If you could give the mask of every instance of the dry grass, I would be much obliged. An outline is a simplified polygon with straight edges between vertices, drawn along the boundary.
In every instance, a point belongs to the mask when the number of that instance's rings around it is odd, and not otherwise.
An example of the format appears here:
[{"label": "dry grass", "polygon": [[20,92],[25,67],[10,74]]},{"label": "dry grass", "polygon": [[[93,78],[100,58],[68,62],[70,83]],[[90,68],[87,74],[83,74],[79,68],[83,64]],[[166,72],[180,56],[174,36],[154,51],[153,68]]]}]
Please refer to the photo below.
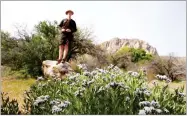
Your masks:
[{"label": "dry grass", "polygon": [[1,89],[2,87],[2,92],[8,93],[8,95],[10,98],[11,99],[16,99],[18,101],[20,109],[21,107],[22,109],[23,101],[23,94],[25,90],[29,90],[30,86],[35,83],[35,79],[30,78],[28,79],[5,79],[1,81],[2,86]]},{"label": "dry grass", "polygon": [[[171,91],[175,89],[180,88],[184,86],[184,91],[182,92],[186,93],[186,81],[181,81],[179,82],[173,82],[168,84],[170,89],[171,89]],[[164,85],[166,83],[164,81],[153,80],[148,83],[149,87],[153,87],[155,85],[151,84],[154,82],[152,81],[158,81],[156,82],[160,85]]]}]

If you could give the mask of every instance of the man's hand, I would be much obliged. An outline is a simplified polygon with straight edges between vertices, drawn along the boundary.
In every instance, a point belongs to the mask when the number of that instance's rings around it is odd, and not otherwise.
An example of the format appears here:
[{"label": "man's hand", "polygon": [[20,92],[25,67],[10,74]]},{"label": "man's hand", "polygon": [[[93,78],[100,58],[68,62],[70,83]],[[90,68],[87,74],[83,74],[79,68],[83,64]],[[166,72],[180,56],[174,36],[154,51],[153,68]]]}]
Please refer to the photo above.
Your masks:
[{"label": "man's hand", "polygon": [[61,29],[62,32],[65,32],[65,29]]},{"label": "man's hand", "polygon": [[67,32],[71,32],[71,30],[70,29],[66,29]]}]

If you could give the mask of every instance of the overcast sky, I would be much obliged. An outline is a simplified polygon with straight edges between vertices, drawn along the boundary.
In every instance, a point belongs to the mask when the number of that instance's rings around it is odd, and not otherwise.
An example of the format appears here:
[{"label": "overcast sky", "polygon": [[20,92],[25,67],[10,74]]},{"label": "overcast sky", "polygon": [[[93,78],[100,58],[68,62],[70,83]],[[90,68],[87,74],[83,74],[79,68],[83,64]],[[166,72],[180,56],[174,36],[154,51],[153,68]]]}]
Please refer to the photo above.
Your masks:
[{"label": "overcast sky", "polygon": [[34,25],[38,24],[39,21],[46,20],[52,21],[56,20],[59,22],[66,17],[64,12],[68,9],[72,9],[74,12],[73,18],[76,22],[78,26],[83,28],[85,27],[90,28],[94,31],[95,39],[98,43],[109,40],[115,37],[124,38],[135,38],[143,40],[147,42],[154,47],[156,47],[160,55],[167,55],[171,52],[173,52],[178,56],[186,56],[186,2],[184,1],[125,1],[1,1],[1,29],[10,32],[14,37],[16,28],[13,26],[16,24],[23,25],[27,25],[28,30],[32,32]]}]

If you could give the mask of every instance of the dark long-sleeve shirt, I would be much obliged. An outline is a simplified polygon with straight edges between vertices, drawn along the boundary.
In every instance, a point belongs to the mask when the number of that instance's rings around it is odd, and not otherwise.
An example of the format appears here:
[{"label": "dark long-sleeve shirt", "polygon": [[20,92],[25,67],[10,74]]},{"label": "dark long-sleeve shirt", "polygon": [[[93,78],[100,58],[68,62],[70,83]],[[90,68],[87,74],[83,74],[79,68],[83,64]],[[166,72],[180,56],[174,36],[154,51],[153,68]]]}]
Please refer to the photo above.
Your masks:
[{"label": "dark long-sleeve shirt", "polygon": [[[76,22],[72,19],[71,18],[68,26],[67,28],[66,26],[66,29],[70,29],[71,31],[71,33],[73,33],[77,31]],[[64,24],[66,20],[69,20],[67,19],[63,19],[59,25],[57,25],[61,28],[64,28]]]}]

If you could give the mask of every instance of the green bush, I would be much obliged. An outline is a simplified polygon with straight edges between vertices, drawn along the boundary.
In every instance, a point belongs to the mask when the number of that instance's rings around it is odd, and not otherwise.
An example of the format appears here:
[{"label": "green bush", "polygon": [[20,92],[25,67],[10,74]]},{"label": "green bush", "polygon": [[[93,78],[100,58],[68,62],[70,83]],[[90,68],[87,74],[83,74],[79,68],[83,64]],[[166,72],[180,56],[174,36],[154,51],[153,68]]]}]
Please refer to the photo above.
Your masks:
[{"label": "green bush", "polygon": [[[2,47],[1,52],[2,50],[2,61],[1,63],[2,65],[11,67],[11,69],[16,70],[25,70],[25,72],[35,77],[42,74],[42,68],[41,70],[42,62],[45,60],[55,60],[58,58],[59,42],[58,43],[59,36],[58,38],[59,34],[57,27],[57,23],[56,21],[52,22],[48,21],[43,21],[39,22],[35,27],[35,33],[30,36],[24,32],[21,32],[20,35],[22,37],[18,38],[10,37],[10,34],[2,31],[1,33]],[[75,59],[80,55],[86,54],[95,55],[96,53],[96,48],[94,44],[92,42],[92,33],[87,29],[78,29],[78,30],[75,34],[75,38],[72,44],[72,47],[70,51],[69,49],[68,59]]]},{"label": "green bush", "polygon": [[175,92],[169,91],[168,86],[155,85],[152,89],[148,88],[147,82],[145,77],[142,72],[123,72],[117,67],[111,65],[106,68],[102,69],[97,68],[91,72],[85,71],[81,71],[81,73],[75,73],[69,74],[65,80],[55,79],[53,81],[41,82],[36,84],[31,87],[30,91],[26,92],[24,109],[26,110],[28,114],[44,114],[42,115],[51,114],[132,114],[186,114],[186,106],[185,95],[181,92],[184,88],[180,90],[178,88]]},{"label": "green bush", "polygon": [[143,60],[151,60],[153,56],[151,54],[147,53],[146,52],[145,50],[138,48],[132,48],[125,46],[123,47],[117,51],[116,55],[118,56],[130,53],[131,55],[131,61],[135,63]]},{"label": "green bush", "polygon": [[22,113],[20,112],[17,100],[13,99],[14,100],[10,100],[8,96],[7,98],[5,93],[1,93],[1,114],[4,115],[18,115]]},{"label": "green bush", "polygon": [[140,66],[140,67],[145,64],[151,61],[155,57],[152,54],[146,53],[146,51],[142,49],[132,48],[125,46],[121,48],[114,54],[112,54],[108,56],[108,62],[109,62],[117,66],[126,70],[132,69],[133,70],[138,70],[138,67],[136,66]]}]

